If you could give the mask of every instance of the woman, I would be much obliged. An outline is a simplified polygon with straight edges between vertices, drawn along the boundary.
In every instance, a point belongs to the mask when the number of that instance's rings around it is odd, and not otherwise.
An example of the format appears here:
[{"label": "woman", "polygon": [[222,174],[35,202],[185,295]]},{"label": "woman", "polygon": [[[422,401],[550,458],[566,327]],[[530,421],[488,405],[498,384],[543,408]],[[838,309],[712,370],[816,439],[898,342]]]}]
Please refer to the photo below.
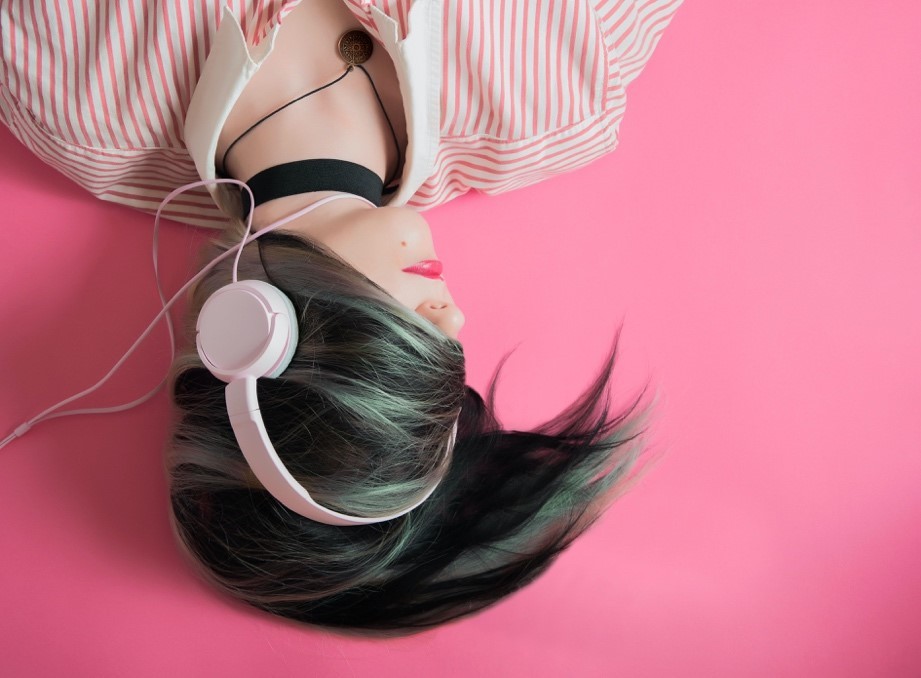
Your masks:
[{"label": "woman", "polygon": [[[325,524],[288,510],[267,492],[243,458],[223,399],[224,387],[191,352],[174,365],[174,398],[180,412],[169,455],[173,523],[181,543],[210,580],[251,604],[298,621],[366,632],[410,633],[474,613],[531,581],[600,514],[637,454],[641,412],[610,413],[606,394],[614,351],[595,382],[566,412],[532,432],[503,431],[488,401],[464,385],[464,362],[457,336],[464,321],[441,278],[429,230],[418,212],[472,189],[496,193],[576,168],[615,147],[627,83],[639,74],[678,1],[469,2],[325,0],[316,2],[242,3],[244,12],[166,3],[100,3],[92,15],[68,14],[39,2],[3,6],[4,68],[0,109],[9,127],[42,158],[100,196],[152,211],[167,192],[191,180],[223,174],[248,181],[256,193],[252,206],[222,186],[172,202],[168,215],[194,225],[232,222],[209,256],[238,244],[244,214],[259,228],[332,195],[361,195],[328,203],[242,249],[240,277],[273,283],[292,300],[300,331],[291,364],[277,379],[259,379],[258,392],[266,430],[284,465],[321,505],[352,515],[380,518],[435,491],[412,511],[387,522],[347,527]],[[223,261],[195,289],[191,318],[230,277],[231,263]]]}]

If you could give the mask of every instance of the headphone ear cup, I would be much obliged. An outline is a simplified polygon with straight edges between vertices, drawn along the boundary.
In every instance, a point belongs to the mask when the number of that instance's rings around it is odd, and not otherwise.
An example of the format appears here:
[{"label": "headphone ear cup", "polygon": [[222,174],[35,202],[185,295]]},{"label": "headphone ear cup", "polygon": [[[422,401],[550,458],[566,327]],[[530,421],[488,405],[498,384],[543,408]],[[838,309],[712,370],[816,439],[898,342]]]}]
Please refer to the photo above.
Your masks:
[{"label": "headphone ear cup", "polygon": [[284,313],[287,320],[287,327],[288,335],[286,341],[286,348],[281,358],[275,368],[266,376],[270,378],[276,378],[280,376],[284,370],[289,367],[297,348],[299,336],[299,328],[297,312],[290,298],[279,289],[273,286],[272,289],[276,291],[285,307]]},{"label": "headphone ear cup", "polygon": [[279,376],[289,365],[297,345],[298,327],[296,312],[292,303],[282,291],[268,283],[256,280],[246,280],[226,285],[210,296],[203,306],[198,318],[196,343],[201,360],[213,375],[228,383],[237,379]]}]

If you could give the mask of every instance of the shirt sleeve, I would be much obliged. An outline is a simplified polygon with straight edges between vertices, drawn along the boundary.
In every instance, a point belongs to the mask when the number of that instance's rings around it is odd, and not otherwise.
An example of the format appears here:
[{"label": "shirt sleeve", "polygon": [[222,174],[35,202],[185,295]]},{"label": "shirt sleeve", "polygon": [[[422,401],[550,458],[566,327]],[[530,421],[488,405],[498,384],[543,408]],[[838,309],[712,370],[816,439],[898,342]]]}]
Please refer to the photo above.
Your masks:
[{"label": "shirt sleeve", "polygon": [[456,0],[455,11],[447,12],[444,73],[442,85],[442,134],[434,171],[409,202],[422,210],[440,204],[471,190],[493,194],[523,187],[584,166],[616,148],[627,101],[627,87],[642,71],[681,0],[551,0],[542,4],[524,0],[499,2]]},{"label": "shirt sleeve", "polygon": [[638,76],[649,60],[662,34],[683,0],[595,0],[595,11],[600,23],[609,50],[609,60],[619,77],[624,88]]},{"label": "shirt sleeve", "polygon": [[405,40],[409,11],[415,0],[344,0],[345,3],[367,31],[372,34],[375,38],[380,39],[381,27],[376,20],[376,11],[397,22],[400,33],[399,38]]},{"label": "shirt sleeve", "polygon": [[[226,0],[158,0],[96,0],[80,3],[0,2],[0,120],[38,157],[99,198],[154,212],[164,196],[177,187],[199,179],[183,140],[183,120]],[[257,43],[297,5],[299,0],[235,0],[232,4],[242,9],[240,19],[249,42]],[[219,225],[226,221],[205,190],[196,188],[169,205],[167,216],[196,225]]]}]

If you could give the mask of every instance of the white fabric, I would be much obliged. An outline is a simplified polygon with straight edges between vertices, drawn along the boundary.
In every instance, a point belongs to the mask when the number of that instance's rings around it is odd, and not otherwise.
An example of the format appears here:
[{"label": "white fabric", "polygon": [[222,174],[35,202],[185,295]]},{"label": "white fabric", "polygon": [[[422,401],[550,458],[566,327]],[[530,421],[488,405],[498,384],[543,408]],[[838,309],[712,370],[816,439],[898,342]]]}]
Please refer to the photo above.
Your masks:
[{"label": "white fabric", "polygon": [[[394,63],[405,108],[408,142],[400,188],[387,202],[396,205],[404,205],[431,173],[437,151],[441,63],[440,2],[428,0],[414,4],[409,14],[409,34],[401,40],[399,27],[395,21],[376,8],[372,9],[378,26],[382,27],[379,38]],[[216,151],[221,131],[237,100],[273,49],[276,36],[284,24],[277,24],[256,47],[248,45],[239,21],[229,8],[225,8],[211,50],[189,104],[184,125],[184,142],[202,180],[216,179]],[[211,184],[209,190],[215,198],[218,191],[227,190],[225,184]]]}]

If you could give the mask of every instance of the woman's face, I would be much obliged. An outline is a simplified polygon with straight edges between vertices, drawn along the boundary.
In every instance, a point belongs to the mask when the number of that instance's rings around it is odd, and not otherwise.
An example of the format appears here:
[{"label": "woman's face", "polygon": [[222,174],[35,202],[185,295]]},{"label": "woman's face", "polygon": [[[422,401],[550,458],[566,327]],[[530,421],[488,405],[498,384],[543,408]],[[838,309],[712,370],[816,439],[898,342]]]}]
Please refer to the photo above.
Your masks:
[{"label": "woman's face", "polygon": [[[400,303],[415,311],[434,324],[449,337],[456,339],[465,321],[464,315],[452,299],[443,277],[439,275],[437,262],[418,267],[419,263],[437,261],[430,228],[422,216],[412,208],[394,207],[354,210],[332,230],[312,236],[386,291]],[[415,267],[418,272],[406,271]]]}]

